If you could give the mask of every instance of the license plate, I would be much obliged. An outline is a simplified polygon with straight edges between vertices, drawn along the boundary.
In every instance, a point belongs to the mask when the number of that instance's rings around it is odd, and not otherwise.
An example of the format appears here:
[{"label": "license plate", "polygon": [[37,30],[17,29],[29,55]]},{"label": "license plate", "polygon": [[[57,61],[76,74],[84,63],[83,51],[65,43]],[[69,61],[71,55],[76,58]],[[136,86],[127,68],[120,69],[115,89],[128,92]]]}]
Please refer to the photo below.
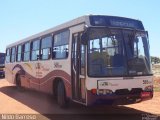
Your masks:
[{"label": "license plate", "polygon": [[142,92],[141,95],[142,98],[146,97],[150,97],[150,92]]}]

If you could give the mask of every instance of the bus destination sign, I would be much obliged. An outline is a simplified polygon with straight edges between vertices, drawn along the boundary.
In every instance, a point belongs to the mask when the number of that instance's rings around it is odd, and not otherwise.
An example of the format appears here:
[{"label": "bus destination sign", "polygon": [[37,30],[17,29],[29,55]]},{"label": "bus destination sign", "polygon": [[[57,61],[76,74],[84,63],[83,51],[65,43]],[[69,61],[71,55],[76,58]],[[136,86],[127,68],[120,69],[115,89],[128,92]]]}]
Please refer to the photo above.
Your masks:
[{"label": "bus destination sign", "polygon": [[144,28],[141,21],[133,19],[121,17],[111,16],[90,16],[90,22],[92,26],[102,26],[115,27],[119,27],[130,28],[144,30]]},{"label": "bus destination sign", "polygon": [[133,22],[123,21],[110,20],[111,25],[113,26],[124,27],[135,28],[135,24]]}]

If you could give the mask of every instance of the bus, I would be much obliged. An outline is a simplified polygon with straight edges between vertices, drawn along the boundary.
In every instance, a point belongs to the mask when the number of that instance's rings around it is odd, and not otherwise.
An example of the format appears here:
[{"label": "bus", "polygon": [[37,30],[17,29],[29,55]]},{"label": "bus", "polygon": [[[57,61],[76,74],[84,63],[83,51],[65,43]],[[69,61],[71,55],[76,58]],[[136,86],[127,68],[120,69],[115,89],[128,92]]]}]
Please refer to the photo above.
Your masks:
[{"label": "bus", "polygon": [[4,71],[5,67],[4,69],[5,63],[5,53],[0,53],[0,77],[4,77],[5,75],[5,71],[4,73],[5,69]]},{"label": "bus", "polygon": [[18,88],[23,87],[51,94],[55,97],[59,106],[64,107],[70,100],[87,106],[95,105],[97,104],[122,105],[135,103],[151,99],[153,96],[153,80],[152,82],[153,75],[151,69],[151,63],[150,58],[148,33],[145,29],[141,21],[129,18],[115,16],[99,15],[85,15],[65,23],[26,38],[11,44],[6,47],[6,60],[5,65],[6,69],[5,74],[6,78],[10,83],[15,84]]}]

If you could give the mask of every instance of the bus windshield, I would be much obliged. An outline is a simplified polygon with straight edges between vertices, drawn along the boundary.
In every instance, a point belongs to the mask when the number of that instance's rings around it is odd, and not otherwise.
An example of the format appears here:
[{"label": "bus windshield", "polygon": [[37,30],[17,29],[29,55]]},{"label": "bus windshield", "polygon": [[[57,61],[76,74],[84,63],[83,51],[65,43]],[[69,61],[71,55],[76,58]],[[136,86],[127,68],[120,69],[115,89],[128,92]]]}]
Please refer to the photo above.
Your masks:
[{"label": "bus windshield", "polygon": [[147,34],[145,32],[135,31],[125,31],[123,32],[124,34],[125,44],[126,48],[127,58],[128,69],[129,75],[144,75],[151,74],[150,57],[149,52],[148,41]]},{"label": "bus windshield", "polygon": [[148,42],[146,34],[142,32],[137,32],[117,29],[97,28],[91,28],[89,31],[88,52],[88,75],[92,77],[98,77],[113,76],[117,76],[138,75],[146,75],[151,73],[150,66],[150,62],[148,46]]}]

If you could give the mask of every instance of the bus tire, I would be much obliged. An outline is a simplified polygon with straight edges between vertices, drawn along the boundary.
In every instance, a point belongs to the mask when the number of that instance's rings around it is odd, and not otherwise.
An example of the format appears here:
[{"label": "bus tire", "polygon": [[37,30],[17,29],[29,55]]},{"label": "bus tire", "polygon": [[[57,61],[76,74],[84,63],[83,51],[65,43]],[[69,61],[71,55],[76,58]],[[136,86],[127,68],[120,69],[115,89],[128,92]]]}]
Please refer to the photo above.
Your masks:
[{"label": "bus tire", "polygon": [[16,77],[16,86],[18,90],[21,90],[22,88],[21,83],[21,79],[19,74],[17,74]]},{"label": "bus tire", "polygon": [[58,105],[62,108],[66,108],[67,104],[66,95],[65,87],[63,83],[63,82],[60,81],[58,84],[57,89],[57,99]]}]

